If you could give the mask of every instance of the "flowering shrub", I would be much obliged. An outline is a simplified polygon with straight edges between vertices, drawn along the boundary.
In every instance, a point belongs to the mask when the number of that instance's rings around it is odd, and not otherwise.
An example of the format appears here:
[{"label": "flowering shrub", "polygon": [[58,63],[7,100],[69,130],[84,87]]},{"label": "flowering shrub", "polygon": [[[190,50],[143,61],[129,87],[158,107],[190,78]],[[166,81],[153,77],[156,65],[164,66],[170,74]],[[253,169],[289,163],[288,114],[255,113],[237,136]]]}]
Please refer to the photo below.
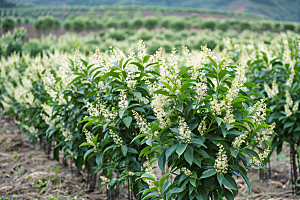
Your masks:
[{"label": "flowering shrub", "polygon": [[245,92],[245,87],[254,85],[246,81],[245,76],[246,62],[235,67],[228,64],[225,58],[219,63],[215,62],[214,56],[210,50],[204,47],[199,54],[193,55],[185,48],[185,61],[179,65],[174,50],[168,61],[162,59],[160,63],[160,76],[152,96],[151,107],[157,119],[151,123],[146,132],[136,137],[133,141],[137,143],[137,138],[146,137],[142,142],[148,145],[140,155],[147,156],[151,163],[157,160],[160,169],[164,174],[167,167],[175,177],[173,183],[166,179],[171,174],[167,172],[159,181],[151,170],[140,177],[147,182],[150,188],[143,192],[145,198],[155,197],[159,199],[168,198],[206,199],[209,195],[212,199],[222,198],[231,199],[239,192],[233,176],[242,176],[247,183],[251,192],[251,186],[247,176],[247,170],[252,166],[261,168],[263,162],[270,149],[267,139],[273,135],[273,126],[265,125],[266,107],[263,99],[254,104],[249,96],[256,95],[250,92]]},{"label": "flowering shrub", "polygon": [[[183,50],[184,56],[181,60],[174,49],[169,56],[164,57],[161,48],[153,55],[147,55],[144,43],[139,41],[137,55],[131,47],[128,57],[117,48],[112,49],[109,54],[103,54],[98,50],[86,61],[77,49],[72,59],[67,60],[67,56],[57,53],[34,59],[24,56],[24,61],[14,62],[17,57],[12,57],[1,65],[1,80],[2,104],[6,111],[11,111],[18,115],[23,128],[29,132],[29,138],[46,137],[49,143],[55,141],[54,158],[58,160],[59,150],[63,150],[65,158],[72,157],[78,169],[93,173],[100,173],[100,181],[112,190],[118,185],[122,187],[127,180],[133,183],[133,192],[137,198],[195,198],[223,198],[232,199],[238,193],[234,175],[243,177],[251,190],[251,186],[247,176],[247,170],[252,166],[261,167],[271,148],[267,141],[273,135],[274,123],[270,126],[265,123],[267,112],[265,98],[253,103],[252,99],[258,95],[246,89],[256,86],[246,80],[247,60],[241,59],[236,66],[230,65],[229,59],[224,52],[214,53],[204,45],[199,53],[191,53],[185,47]],[[159,180],[152,168],[155,161],[164,175]],[[169,182],[169,175],[174,180]],[[167,168],[171,173],[165,173]]]}]

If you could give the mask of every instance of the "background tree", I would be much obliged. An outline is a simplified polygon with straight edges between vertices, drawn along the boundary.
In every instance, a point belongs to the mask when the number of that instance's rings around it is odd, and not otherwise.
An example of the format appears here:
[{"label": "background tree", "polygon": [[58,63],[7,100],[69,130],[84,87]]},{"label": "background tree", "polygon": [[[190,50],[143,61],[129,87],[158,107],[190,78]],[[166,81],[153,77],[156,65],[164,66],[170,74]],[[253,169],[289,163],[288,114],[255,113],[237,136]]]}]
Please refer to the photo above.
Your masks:
[{"label": "background tree", "polygon": [[16,25],[16,22],[14,17],[7,17],[1,21],[1,26],[4,32],[6,32],[13,29]]}]

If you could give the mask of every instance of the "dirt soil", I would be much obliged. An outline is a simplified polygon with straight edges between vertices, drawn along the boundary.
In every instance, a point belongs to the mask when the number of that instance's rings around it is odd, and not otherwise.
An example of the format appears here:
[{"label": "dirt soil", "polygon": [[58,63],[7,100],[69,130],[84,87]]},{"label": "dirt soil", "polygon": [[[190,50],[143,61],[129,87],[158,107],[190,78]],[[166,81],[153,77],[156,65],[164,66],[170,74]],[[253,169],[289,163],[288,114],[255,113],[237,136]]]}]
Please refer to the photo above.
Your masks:
[{"label": "dirt soil", "polygon": [[[70,162],[65,165],[54,160],[50,157],[46,155],[39,145],[34,146],[25,139],[26,135],[20,133],[19,127],[14,123],[12,119],[7,116],[0,116],[0,197],[18,197],[18,199],[48,199],[50,196],[59,197],[66,200],[68,196],[74,197],[78,193],[82,192],[76,199],[106,199],[106,195],[105,191],[100,192],[98,187],[94,191],[88,192],[88,179],[86,174],[80,173],[74,174],[70,169]],[[234,199],[241,200],[262,200],[266,199],[273,200],[300,199],[300,198],[292,194],[290,175],[289,152],[289,148],[285,147],[283,151],[279,156],[275,155],[271,156],[271,178],[265,174],[262,176],[266,178],[264,181],[259,178],[260,171],[257,169],[251,169],[249,173],[249,179],[252,184],[252,193],[250,194],[247,186],[241,177],[236,180],[239,187],[239,195]],[[126,189],[120,193],[117,199],[128,200],[128,193]],[[42,188],[38,186],[40,181],[44,183],[49,182],[47,188],[41,193]],[[58,166],[60,168],[59,172],[55,173]]]}]

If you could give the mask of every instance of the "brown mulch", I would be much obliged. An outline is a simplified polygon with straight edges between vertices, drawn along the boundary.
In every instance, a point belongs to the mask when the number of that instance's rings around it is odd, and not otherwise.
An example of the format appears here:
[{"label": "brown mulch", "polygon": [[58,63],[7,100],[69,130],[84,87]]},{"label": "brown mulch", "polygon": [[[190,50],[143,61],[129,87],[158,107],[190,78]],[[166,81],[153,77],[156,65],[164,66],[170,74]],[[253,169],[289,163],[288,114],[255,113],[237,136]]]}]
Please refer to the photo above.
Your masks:
[{"label": "brown mulch", "polygon": [[[86,183],[87,178],[83,173],[77,174],[71,174],[70,167],[66,167],[60,163],[50,158],[41,150],[25,140],[25,135],[20,133],[18,125],[14,124],[12,119],[6,116],[0,116],[0,199],[5,196],[18,197],[18,199],[48,199],[49,196],[59,197],[66,200],[68,196],[72,197],[82,191],[77,199],[106,199],[106,195],[97,188],[92,192],[87,192]],[[243,200],[261,200],[268,199],[273,200],[300,199],[300,198],[292,194],[291,183],[290,178],[289,149],[286,145],[280,155],[272,155],[271,160],[271,179],[261,180],[259,177],[259,169],[251,169],[249,173],[249,179],[252,184],[252,193],[249,195],[249,189],[241,177],[236,180],[239,187],[239,195],[234,199]],[[41,187],[35,187],[39,180],[45,182],[50,179],[48,187],[41,194]],[[126,191],[120,194],[120,199],[127,199]],[[60,169],[56,175],[56,170],[59,165]]]}]

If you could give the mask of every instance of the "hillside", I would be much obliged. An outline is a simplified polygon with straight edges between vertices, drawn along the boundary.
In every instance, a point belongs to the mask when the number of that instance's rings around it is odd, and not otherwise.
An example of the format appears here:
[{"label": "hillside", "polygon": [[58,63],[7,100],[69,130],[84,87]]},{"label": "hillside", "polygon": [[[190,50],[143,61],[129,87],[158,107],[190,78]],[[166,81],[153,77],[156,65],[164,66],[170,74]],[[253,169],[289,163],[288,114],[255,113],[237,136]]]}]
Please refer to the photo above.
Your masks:
[{"label": "hillside", "polygon": [[129,5],[133,4],[143,6],[158,6],[173,7],[190,8],[188,7],[203,9],[213,9],[230,11],[237,12],[242,12],[266,16],[276,20],[295,21],[300,21],[300,0],[245,0],[241,1],[237,0],[188,0],[184,1],[178,0],[87,0],[85,1],[77,0],[15,0],[9,0],[9,1],[25,5],[47,6],[70,5],[83,5],[88,6],[111,5]]}]

